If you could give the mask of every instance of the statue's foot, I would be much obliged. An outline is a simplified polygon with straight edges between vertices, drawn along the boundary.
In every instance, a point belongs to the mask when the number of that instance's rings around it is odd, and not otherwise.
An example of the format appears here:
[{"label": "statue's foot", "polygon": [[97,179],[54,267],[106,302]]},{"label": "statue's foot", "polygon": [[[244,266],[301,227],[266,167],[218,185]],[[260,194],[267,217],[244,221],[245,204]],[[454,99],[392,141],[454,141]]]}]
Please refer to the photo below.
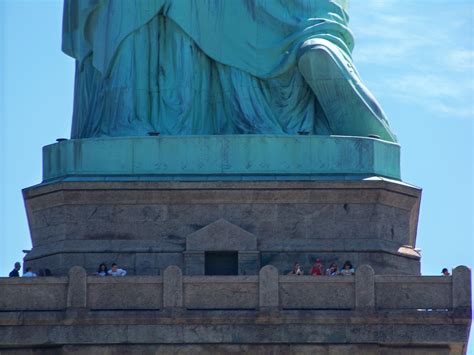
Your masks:
[{"label": "statue's foot", "polygon": [[375,135],[387,141],[396,142],[396,136],[391,132],[385,115],[377,101],[361,81],[350,60],[344,57],[340,50],[333,44],[325,40],[310,40],[310,44],[304,47],[298,63],[300,71],[316,95],[328,120],[330,128],[335,135],[363,136]]}]

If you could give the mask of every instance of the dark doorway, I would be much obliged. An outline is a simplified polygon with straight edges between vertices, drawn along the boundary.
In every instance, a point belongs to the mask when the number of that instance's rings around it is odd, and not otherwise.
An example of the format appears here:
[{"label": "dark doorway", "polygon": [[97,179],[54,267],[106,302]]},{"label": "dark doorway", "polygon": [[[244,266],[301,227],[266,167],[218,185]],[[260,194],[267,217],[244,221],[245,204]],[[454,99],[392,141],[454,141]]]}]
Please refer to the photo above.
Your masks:
[{"label": "dark doorway", "polygon": [[238,275],[238,252],[219,251],[217,252],[205,252],[205,275]]}]

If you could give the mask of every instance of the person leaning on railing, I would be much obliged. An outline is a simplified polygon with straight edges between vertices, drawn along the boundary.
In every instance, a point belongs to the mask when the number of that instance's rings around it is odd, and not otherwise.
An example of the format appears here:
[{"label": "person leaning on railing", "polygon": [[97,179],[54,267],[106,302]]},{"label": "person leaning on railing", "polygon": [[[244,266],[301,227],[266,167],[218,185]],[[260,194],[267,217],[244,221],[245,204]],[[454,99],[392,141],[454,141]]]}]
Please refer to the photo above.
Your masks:
[{"label": "person leaning on railing", "polygon": [[117,267],[119,266],[115,263],[113,263],[110,270],[108,270],[108,275],[111,276],[125,276],[127,273],[127,271],[123,269]]}]

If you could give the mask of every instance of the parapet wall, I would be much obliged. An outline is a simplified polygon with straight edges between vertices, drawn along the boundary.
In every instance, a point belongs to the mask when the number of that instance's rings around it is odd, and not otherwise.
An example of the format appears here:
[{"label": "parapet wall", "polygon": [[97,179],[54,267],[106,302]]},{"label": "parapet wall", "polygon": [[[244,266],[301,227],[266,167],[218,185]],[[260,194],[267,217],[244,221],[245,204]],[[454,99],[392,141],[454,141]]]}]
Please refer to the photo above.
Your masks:
[{"label": "parapet wall", "polygon": [[247,276],[183,276],[181,269],[176,266],[167,267],[162,276],[128,276],[120,278],[88,276],[82,267],[72,267],[67,277],[0,279],[0,353],[12,355],[21,354],[118,354],[136,352],[141,354],[172,353],[193,354],[234,352],[304,354],[398,354],[465,354],[471,319],[471,301],[470,270],[462,266],[455,269],[452,277],[407,277],[375,275],[370,266],[359,266],[355,276],[342,277],[281,276],[275,267],[268,265],[260,270],[259,275]]},{"label": "parapet wall", "polygon": [[345,277],[281,276],[273,266],[267,266],[261,269],[259,276],[183,276],[180,268],[171,265],[165,271],[163,276],[133,276],[120,278],[87,276],[84,269],[77,267],[71,269],[68,277],[0,279],[0,311],[62,311],[71,308],[83,308],[93,310],[162,310],[170,308],[193,310],[255,310],[271,308],[277,310],[350,310],[371,309],[375,311],[390,310],[417,310],[450,311],[470,308],[470,272],[465,266],[454,269],[452,277],[436,276],[415,276],[407,277],[374,275],[372,268],[368,266],[361,266],[354,277]]}]

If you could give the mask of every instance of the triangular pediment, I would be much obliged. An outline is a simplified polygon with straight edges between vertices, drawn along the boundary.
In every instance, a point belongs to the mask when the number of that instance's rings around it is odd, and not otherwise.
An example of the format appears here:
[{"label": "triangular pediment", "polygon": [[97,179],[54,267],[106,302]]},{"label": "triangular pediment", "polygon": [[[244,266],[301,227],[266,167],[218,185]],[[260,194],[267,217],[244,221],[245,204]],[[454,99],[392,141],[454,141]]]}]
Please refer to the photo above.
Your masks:
[{"label": "triangular pediment", "polygon": [[212,223],[187,236],[186,239],[186,251],[257,251],[257,237],[238,226],[224,219],[220,219]]}]

